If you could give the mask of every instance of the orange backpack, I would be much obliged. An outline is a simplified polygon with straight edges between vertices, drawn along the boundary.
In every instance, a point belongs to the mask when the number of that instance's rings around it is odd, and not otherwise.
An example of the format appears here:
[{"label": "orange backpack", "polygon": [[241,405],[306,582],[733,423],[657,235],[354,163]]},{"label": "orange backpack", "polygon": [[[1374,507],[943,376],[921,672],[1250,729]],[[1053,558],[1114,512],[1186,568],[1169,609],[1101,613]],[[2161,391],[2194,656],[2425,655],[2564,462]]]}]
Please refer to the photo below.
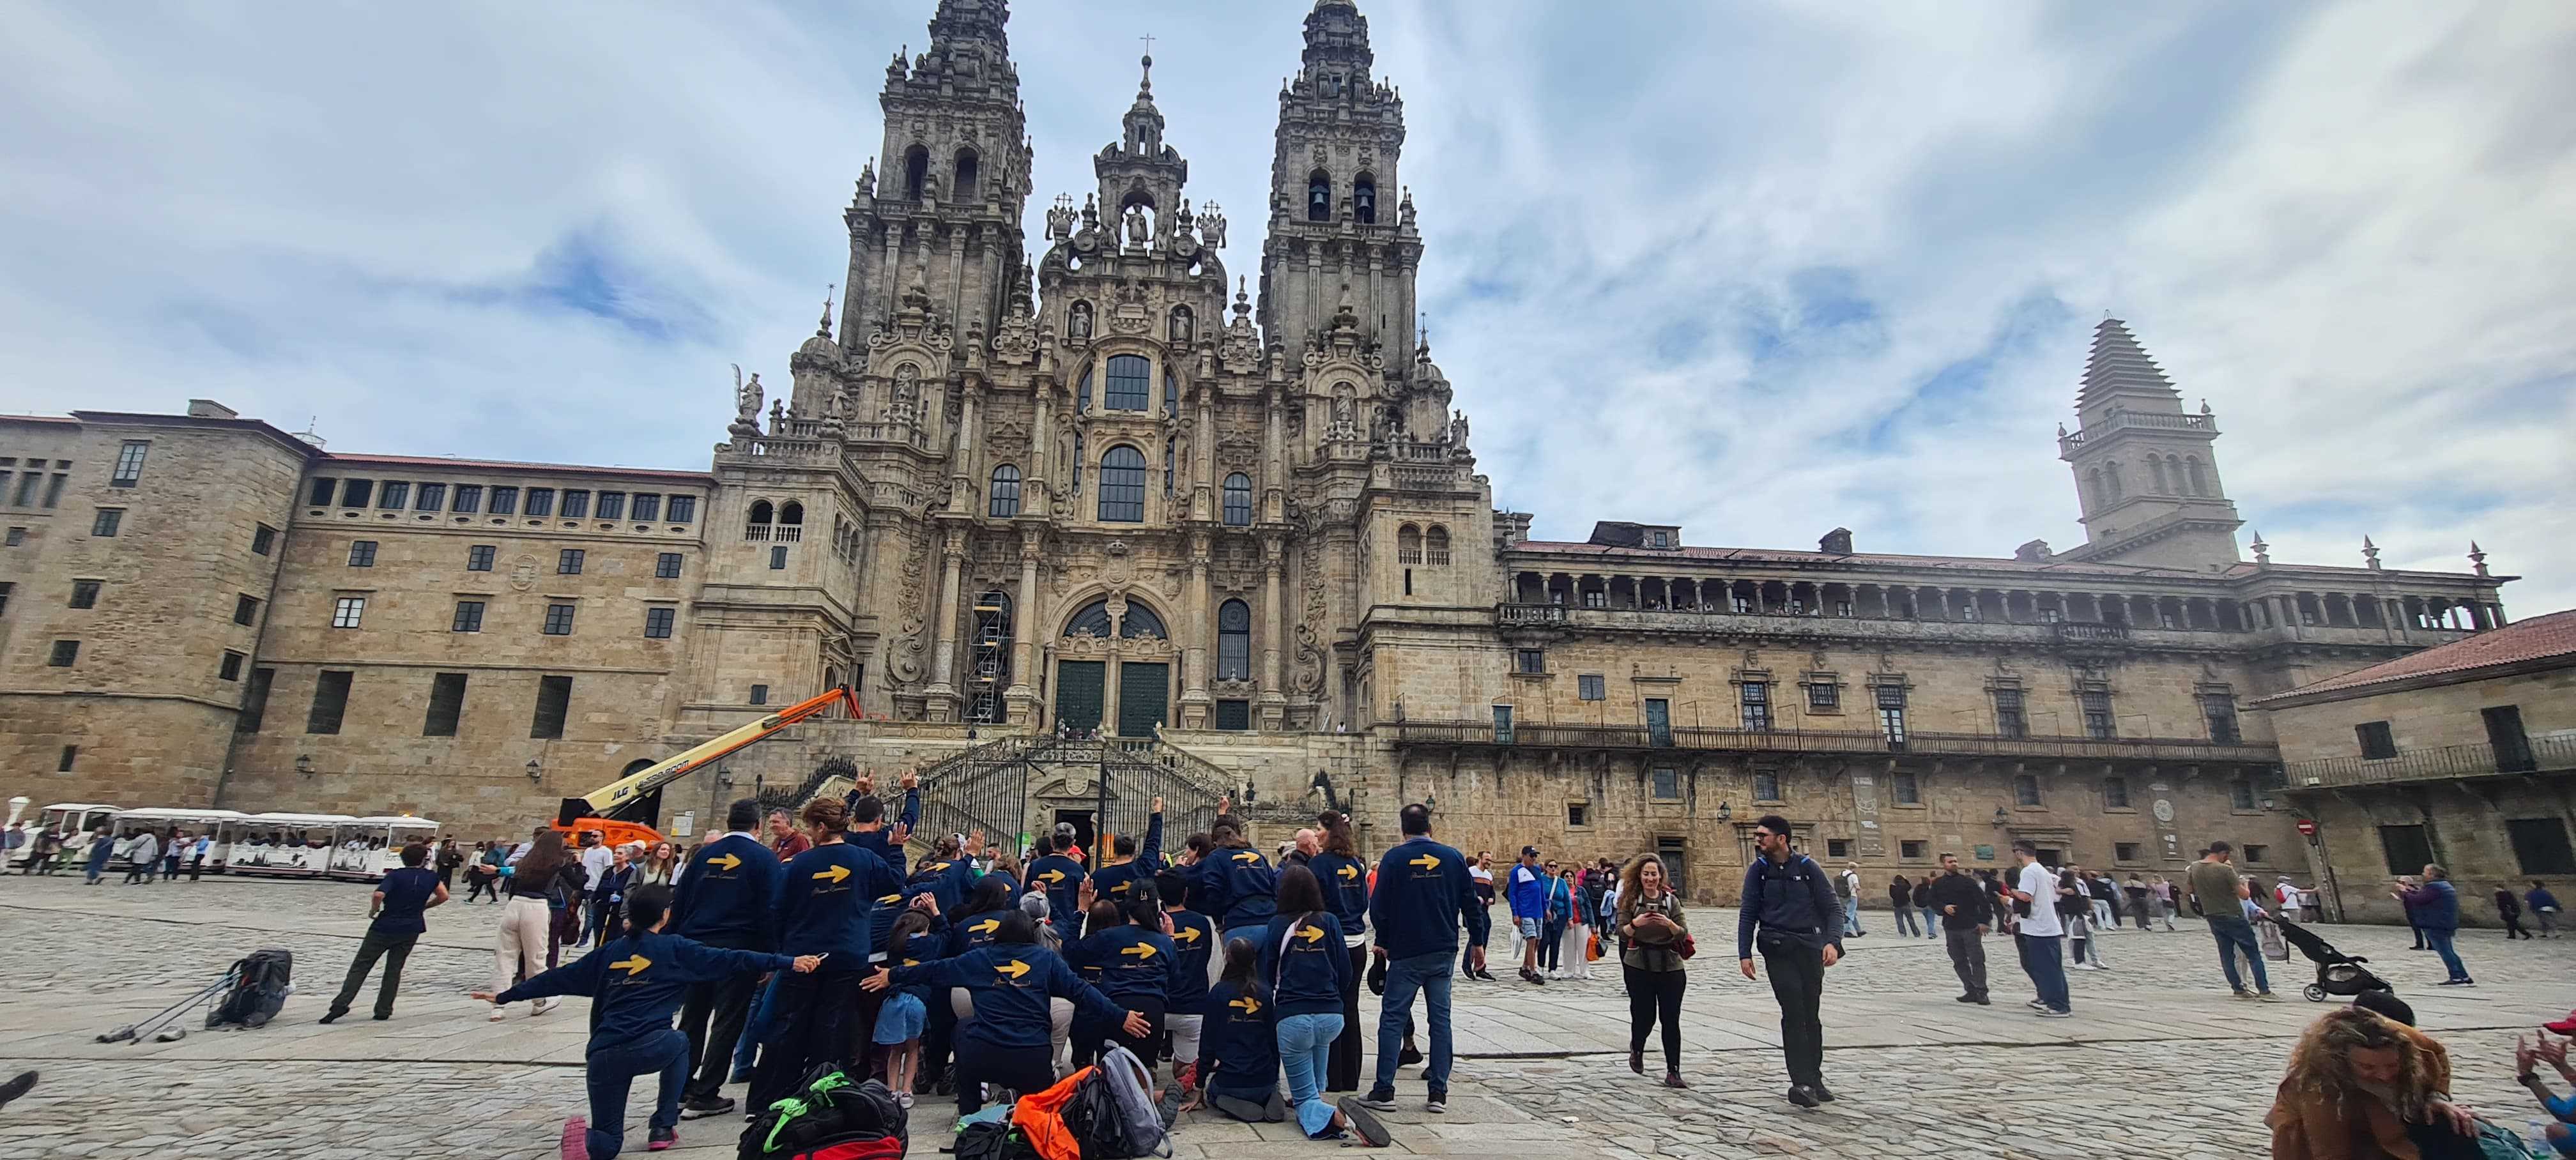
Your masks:
[{"label": "orange backpack", "polygon": [[1025,1142],[1036,1150],[1043,1160],[1082,1160],[1079,1143],[1063,1121],[1061,1113],[1079,1084],[1095,1070],[1084,1066],[1040,1093],[1021,1095],[1014,1106],[1010,1120]]}]

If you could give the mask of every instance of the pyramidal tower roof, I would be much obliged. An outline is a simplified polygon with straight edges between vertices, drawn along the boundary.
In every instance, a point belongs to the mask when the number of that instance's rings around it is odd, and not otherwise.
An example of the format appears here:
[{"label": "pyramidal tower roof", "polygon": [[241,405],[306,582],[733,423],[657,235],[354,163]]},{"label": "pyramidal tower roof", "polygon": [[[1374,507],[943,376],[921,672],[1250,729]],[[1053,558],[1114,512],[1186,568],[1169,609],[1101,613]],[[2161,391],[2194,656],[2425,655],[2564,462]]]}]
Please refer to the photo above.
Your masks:
[{"label": "pyramidal tower roof", "polygon": [[2080,409],[2107,402],[2116,396],[2142,396],[2179,401],[2180,395],[2158,365],[2149,357],[2121,319],[2105,318],[2097,327],[2076,403]]}]

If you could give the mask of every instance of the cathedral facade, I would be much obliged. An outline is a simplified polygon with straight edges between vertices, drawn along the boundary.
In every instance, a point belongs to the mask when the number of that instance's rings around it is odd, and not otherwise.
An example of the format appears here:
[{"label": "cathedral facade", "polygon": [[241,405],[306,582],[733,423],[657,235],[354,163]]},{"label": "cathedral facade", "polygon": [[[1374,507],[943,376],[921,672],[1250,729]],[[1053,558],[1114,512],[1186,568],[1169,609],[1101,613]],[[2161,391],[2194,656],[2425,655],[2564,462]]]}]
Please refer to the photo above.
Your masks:
[{"label": "cathedral facade", "polygon": [[1589,856],[1663,850],[1701,898],[1727,894],[1753,817],[1777,810],[1812,826],[1815,852],[1884,872],[1924,872],[1942,851],[1992,863],[2020,836],[2093,866],[2176,871],[2197,843],[2224,836],[2286,868],[2302,865],[2268,727],[2247,701],[2502,623],[2498,575],[2329,567],[2242,560],[2208,406],[2193,411],[2123,323],[2102,324],[2059,453],[2070,465],[2088,542],[1979,558],[1867,554],[1839,527],[1808,551],[1703,546],[1678,526],[1603,521],[1584,542],[1532,541],[1529,514],[1495,511],[1462,414],[1415,321],[1422,238],[1401,175],[1403,104],[1373,69],[1365,19],[1348,0],[1316,2],[1281,102],[1256,271],[1229,272],[1225,212],[1192,199],[1143,62],[1137,94],[1081,198],[1055,196],[1028,239],[1031,157],[1003,0],[939,0],[928,51],[887,65],[883,145],[842,218],[850,250],[840,298],[789,360],[784,388],[743,377],[708,468],[668,472],[343,454],[202,401],[183,414],[0,419],[0,708],[6,791],[51,800],[432,815],[478,837],[515,833],[558,800],[831,685],[856,688],[865,718],[817,720],[670,788],[661,822],[681,835],[753,785],[796,784],[826,758],[880,771],[1020,766],[1028,827],[1109,799],[1108,770],[1045,769],[1030,739],[1100,732],[1281,825],[1340,804],[1383,846],[1404,801],[1431,801],[1455,844]]}]

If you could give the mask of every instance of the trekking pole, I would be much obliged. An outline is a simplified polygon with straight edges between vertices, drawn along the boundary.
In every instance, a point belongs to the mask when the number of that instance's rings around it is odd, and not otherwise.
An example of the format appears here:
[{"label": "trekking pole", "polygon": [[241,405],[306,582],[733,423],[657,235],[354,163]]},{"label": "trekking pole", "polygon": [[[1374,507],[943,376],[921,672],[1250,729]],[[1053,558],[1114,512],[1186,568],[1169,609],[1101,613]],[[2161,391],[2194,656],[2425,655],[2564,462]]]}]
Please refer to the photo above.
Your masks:
[{"label": "trekking pole", "polygon": [[180,1000],[157,1014],[132,1024],[118,1027],[95,1037],[95,1042],[106,1043],[136,1041],[169,1022],[174,1021],[177,1015],[233,983],[235,976],[229,972],[224,978]]}]

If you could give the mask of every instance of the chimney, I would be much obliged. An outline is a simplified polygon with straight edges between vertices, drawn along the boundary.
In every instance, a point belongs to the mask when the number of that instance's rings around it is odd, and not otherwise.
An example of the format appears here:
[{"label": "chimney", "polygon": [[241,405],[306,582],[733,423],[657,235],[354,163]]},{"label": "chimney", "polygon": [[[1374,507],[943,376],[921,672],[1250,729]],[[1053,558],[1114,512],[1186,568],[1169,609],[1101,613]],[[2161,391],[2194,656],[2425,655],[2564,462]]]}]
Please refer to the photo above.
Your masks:
[{"label": "chimney", "polygon": [[204,399],[190,399],[186,411],[188,417],[230,420],[238,418],[238,413],[232,409],[212,400]]},{"label": "chimney", "polygon": [[1849,555],[1854,553],[1853,534],[1848,528],[1837,527],[1819,539],[1819,549],[1822,553],[1834,555]]},{"label": "chimney", "polygon": [[2049,562],[2053,557],[2053,552],[2045,540],[2035,539],[2020,546],[2015,550],[2014,559],[2023,562]]}]

